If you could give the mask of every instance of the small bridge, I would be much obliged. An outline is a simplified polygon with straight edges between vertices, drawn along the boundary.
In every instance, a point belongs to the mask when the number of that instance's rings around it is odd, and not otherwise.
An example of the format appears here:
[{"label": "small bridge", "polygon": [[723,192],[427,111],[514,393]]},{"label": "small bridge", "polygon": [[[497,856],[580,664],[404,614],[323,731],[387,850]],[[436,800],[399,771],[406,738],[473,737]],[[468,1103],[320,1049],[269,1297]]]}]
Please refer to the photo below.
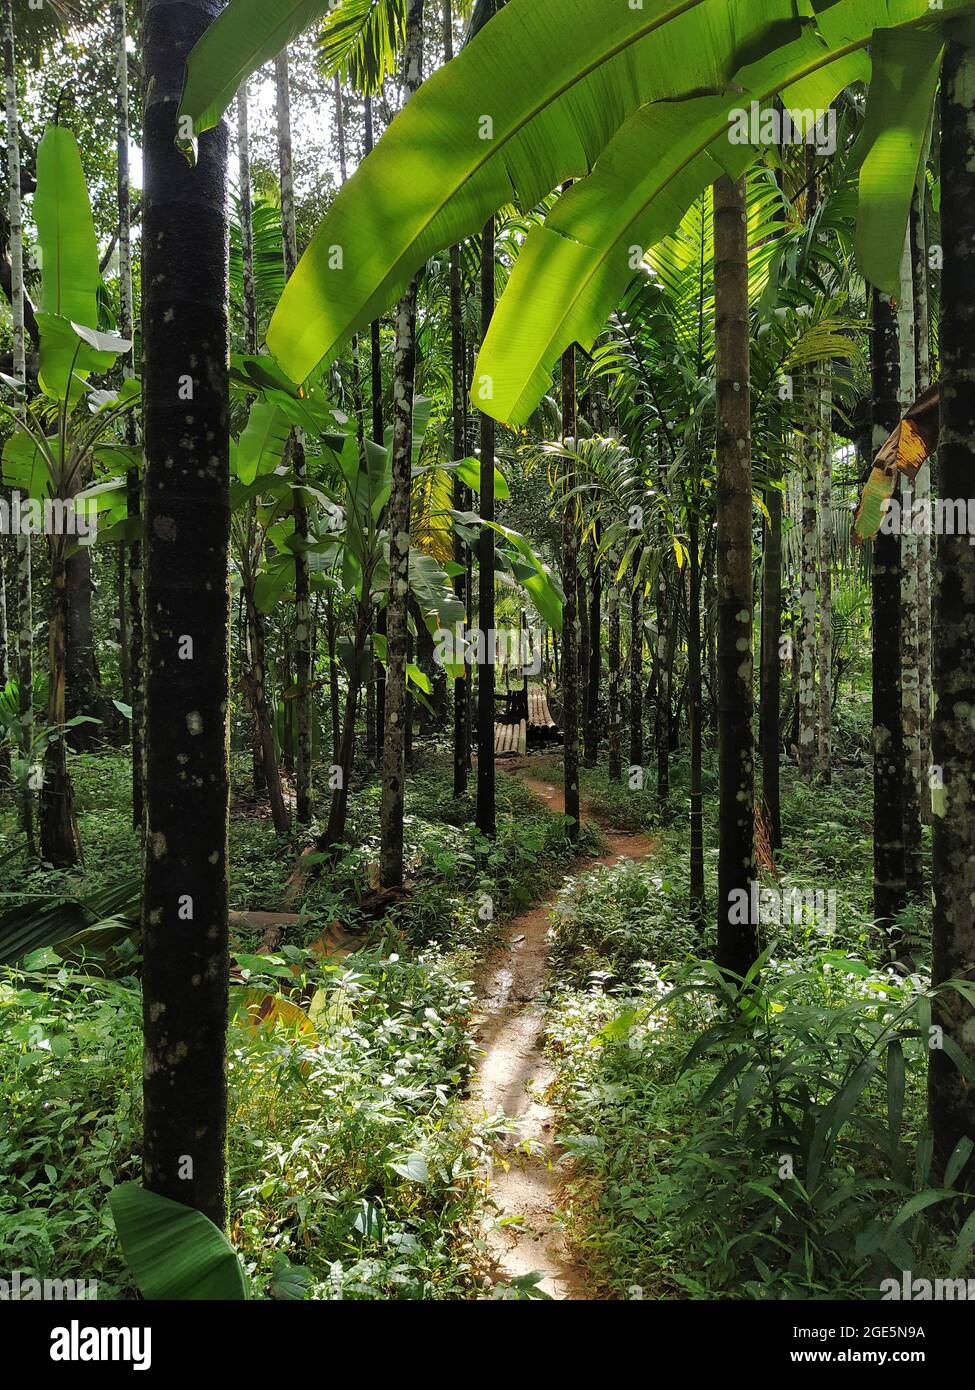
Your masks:
[{"label": "small bridge", "polygon": [[498,699],[504,706],[495,725],[495,757],[522,756],[527,752],[528,743],[553,741],[559,737],[559,730],[549,710],[545,688],[540,685],[528,685],[519,689],[500,693]]}]

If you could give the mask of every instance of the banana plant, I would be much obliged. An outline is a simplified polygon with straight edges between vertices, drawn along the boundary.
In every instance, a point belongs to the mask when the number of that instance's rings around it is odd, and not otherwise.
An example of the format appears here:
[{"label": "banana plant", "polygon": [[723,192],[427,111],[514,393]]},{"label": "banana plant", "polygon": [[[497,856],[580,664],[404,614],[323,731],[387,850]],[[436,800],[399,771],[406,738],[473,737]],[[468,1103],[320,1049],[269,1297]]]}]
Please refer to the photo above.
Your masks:
[{"label": "banana plant", "polygon": [[[34,210],[42,272],[42,307],[37,317],[41,337],[39,379],[43,394],[28,402],[26,383],[5,376],[2,381],[10,400],[0,400],[0,408],[15,426],[3,449],[2,480],[44,513],[50,561],[51,592],[48,637],[49,687],[47,722],[49,731],[64,729],[67,614],[67,558],[78,532],[78,517],[92,500],[84,496],[100,447],[117,434],[121,421],[139,399],[139,383],[128,379],[118,391],[97,390],[88,384],[90,373],[107,371],[132,344],[99,328],[98,298],[100,279],[94,223],[77,143],[72,132],[55,124],[46,130],[38,150]],[[80,848],[63,737],[50,735],[46,744],[44,780],[41,790],[41,851],[55,867],[69,867],[78,861]]]},{"label": "banana plant", "polygon": [[[492,382],[492,397],[480,402],[498,419],[521,424],[543,395],[554,364],[572,341],[589,349],[629,281],[633,250],[643,252],[676,226],[689,205],[721,172],[737,176],[760,157],[758,148],[729,141],[734,114],[754,103],[767,107],[780,93],[792,108],[824,109],[851,83],[873,79],[863,146],[859,248],[864,272],[883,289],[896,282],[892,251],[902,240],[930,113],[930,100],[945,24],[972,21],[974,0],[846,0],[797,6],[790,0],[651,0],[637,8],[608,0],[511,0],[455,59],[431,77],[340,192],[294,274],[270,323],[268,345],[290,377],[301,382],[398,297],[419,265],[443,247],[462,241],[513,198],[528,209],[568,179],[577,180],[525,245],[481,353],[476,376]],[[181,110],[186,130],[197,133],[214,125],[242,79],[287,39],[324,13],[325,4],[270,5],[234,0],[191,55]]]}]

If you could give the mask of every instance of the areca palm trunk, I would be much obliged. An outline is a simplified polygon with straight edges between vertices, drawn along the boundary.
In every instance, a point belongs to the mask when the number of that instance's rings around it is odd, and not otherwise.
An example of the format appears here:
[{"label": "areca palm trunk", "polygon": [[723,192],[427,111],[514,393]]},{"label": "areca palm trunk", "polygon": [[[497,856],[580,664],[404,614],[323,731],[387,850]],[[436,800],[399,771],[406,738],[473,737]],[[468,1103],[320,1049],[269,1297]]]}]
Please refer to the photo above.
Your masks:
[{"label": "areca palm trunk", "polygon": [[[144,1109],[143,1181],[149,1189],[199,1210],[221,1227],[226,1224],[226,1035],[228,1004],[227,870],[229,651],[229,372],[227,170],[228,135],[225,121],[200,137],[197,164],[192,168],[177,147],[175,119],[189,51],[222,10],[219,0],[147,0],[143,23],[145,179],[142,274],[145,429],[146,606],[154,621],[146,629],[147,685],[146,759],[147,848],[143,893]],[[193,411],[178,407],[178,391],[192,384]]]},{"label": "areca palm trunk", "polygon": [[760,727],[759,737],[762,763],[763,815],[773,849],[781,847],[780,772],[781,649],[782,575],[782,494],[778,487],[770,486],[765,494],[768,517],[764,531],[764,551],[762,604]]},{"label": "areca palm trunk", "polygon": [[[901,672],[901,537],[882,528],[873,545],[872,599],[873,663],[874,853],[873,891],[875,920],[889,932],[906,899],[904,828],[904,749]],[[873,449],[876,453],[900,419],[899,394],[900,363],[896,313],[891,298],[874,289],[872,296],[871,360],[873,403]]]},{"label": "areca palm trunk", "polygon": [[[338,779],[333,791],[328,822],[321,846],[326,849],[338,843],[343,839],[347,820],[350,784],[354,758],[357,713],[361,686],[361,666],[369,637],[372,615],[371,585],[364,577],[362,595],[357,602],[356,617],[352,648],[352,655],[341,734],[336,755]],[[337,708],[334,716],[337,727],[338,717]]]},{"label": "areca palm trunk", "polygon": [[[918,538],[918,668],[920,723],[920,806],[922,822],[931,822],[930,768],[931,764],[931,697],[932,663],[931,629],[932,539],[928,528],[923,528]],[[911,222],[915,320],[915,372],[918,395],[922,394],[931,385],[931,359],[930,346],[931,326],[925,203],[916,196]],[[930,507],[931,483],[935,462],[933,458],[918,474],[914,485],[917,502],[926,509]]]},{"label": "areca palm trunk", "polygon": [[[576,512],[576,500],[571,494],[576,485],[576,474],[569,456],[565,458],[564,505],[562,524],[562,565],[564,594],[561,675],[563,698],[564,803],[568,838],[573,843],[578,843],[580,828],[579,761],[580,750],[579,667],[580,628],[578,610],[579,530]],[[576,368],[574,347],[569,347],[562,356],[562,422],[563,442],[574,447],[576,434]]]},{"label": "areca palm trunk", "polygon": [[[496,636],[495,625],[495,533],[490,525],[481,525],[478,541],[478,626],[480,633],[478,661],[477,710],[477,791],[476,822],[483,835],[494,836],[496,829],[496,799],[494,745]],[[496,447],[496,426],[492,417],[481,411],[480,420],[480,515],[485,522],[494,522],[495,500],[494,466]],[[492,216],[484,228],[481,247],[481,337],[486,338],[494,312],[495,294],[495,221]]]},{"label": "areca palm trunk", "polygon": [[[588,624],[588,657],[585,737],[585,765],[594,768],[598,761],[599,740],[600,694],[602,660],[601,637],[602,591],[602,577],[596,554],[600,539],[600,529],[597,523],[595,532],[591,565]],[[619,617],[618,608],[619,594],[616,588],[615,601],[617,607],[616,620],[618,625]],[[617,669],[617,706],[619,702],[619,674]],[[612,652],[609,656],[610,668],[612,664]],[[611,780],[619,780],[619,771],[616,777]],[[617,666],[619,662],[619,654],[617,650]],[[617,749],[617,763],[620,757]]]},{"label": "areca palm trunk", "polygon": [[689,824],[690,856],[690,908],[692,917],[699,927],[703,927],[706,909],[705,896],[702,768],[703,762],[701,598],[700,527],[697,490],[698,479],[695,472],[691,493],[692,500],[689,510],[689,603],[687,652],[688,656],[688,730],[690,749],[690,819]]},{"label": "areca palm trunk", "polygon": [[[933,859],[934,904],[932,984],[938,988],[950,979],[969,978],[975,954],[975,804],[972,791],[972,769],[975,764],[975,641],[975,551],[964,534],[939,536],[934,573],[933,713],[932,741],[935,772]],[[947,50],[941,88],[941,211],[944,254],[941,335],[942,389],[938,492],[944,498],[975,505],[975,406],[969,381],[975,340],[972,288],[975,281],[975,60],[971,50],[952,43]],[[931,1045],[928,1104],[939,1176],[959,1141],[975,1134],[975,1093],[944,1046]],[[935,1022],[970,1068],[975,1066],[975,1010],[970,1000],[952,989],[937,994]],[[955,1181],[970,1192],[975,1173],[971,1157]]]},{"label": "areca palm trunk", "polygon": [[667,801],[670,789],[670,745],[671,691],[670,594],[666,565],[662,564],[658,580],[657,604],[657,682],[656,735],[657,771],[657,795],[661,804]]},{"label": "areca palm trunk", "polygon": [[[3,31],[5,98],[9,200],[13,374],[18,381],[26,381],[25,298],[19,126],[15,39],[12,0],[4,0]],[[20,534],[16,543],[16,574],[17,676],[22,749],[26,758],[31,747],[34,730],[33,699],[33,609],[30,535]],[[34,852],[34,812],[30,780],[26,780],[21,793],[21,823],[30,853]]]},{"label": "areca palm trunk", "polygon": [[246,81],[237,92],[237,104],[238,176],[243,283],[244,334],[244,349],[249,354],[257,353],[258,345],[258,325],[254,251],[251,166],[250,152],[248,88]]},{"label": "areca palm trunk", "polygon": [[643,713],[643,601],[642,584],[637,575],[638,561],[635,556],[632,567],[632,587],[630,605],[629,698],[630,738],[629,756],[631,769],[642,769],[644,756]]},{"label": "areca palm trunk", "polygon": [[67,765],[67,741],[63,732],[66,719],[66,686],[68,607],[67,584],[67,537],[50,536],[50,601],[48,631],[48,691],[47,722],[50,740],[45,755],[44,776],[40,799],[40,846],[42,857],[56,868],[69,868],[78,862],[81,850],[74,808],[72,787]]},{"label": "areca palm trunk", "polygon": [[[297,548],[294,555],[295,571],[296,793],[296,818],[299,824],[308,824],[312,816],[312,693],[314,658],[311,636],[310,583],[306,544],[308,539],[308,515],[301,489],[308,479],[302,432],[292,430],[288,448],[296,486],[293,511]],[[277,131],[285,280],[289,280],[298,264],[294,189],[289,66],[287,49],[278,54],[275,63]]]},{"label": "areca palm trunk", "polygon": [[[7,620],[7,603],[6,599],[7,581],[6,571],[7,567],[6,542],[4,537],[0,535],[0,688],[5,687],[12,677],[9,661],[9,644]],[[5,742],[0,745],[0,784],[8,776],[11,770],[10,746]]]},{"label": "areca palm trunk", "polygon": [[820,622],[818,660],[819,692],[818,717],[818,773],[824,784],[831,782],[832,664],[832,432],[831,406],[832,402],[830,367],[826,366],[821,370],[819,397],[819,479],[818,515],[819,616]]},{"label": "areca palm trunk", "polygon": [[[372,422],[372,441],[381,446],[384,440],[381,351],[381,327],[378,319],[370,324],[370,398]],[[382,662],[374,657],[370,690],[372,696],[375,742],[372,751],[377,766],[381,765],[385,722],[385,669]],[[372,151],[374,142],[372,97],[367,94],[363,102],[364,125],[364,148],[366,156]],[[377,613],[376,630],[385,636],[385,609]]]},{"label": "areca palm trunk", "polygon": [[[406,721],[409,716],[406,687],[406,668],[408,656],[408,616],[414,384],[416,357],[416,315],[417,281],[415,277],[397,306],[393,377],[393,430],[389,510],[389,585],[386,616],[387,658],[382,786],[380,876],[383,887],[397,886],[403,882],[403,829],[406,762]],[[423,0],[409,0],[404,61],[404,100],[408,99],[421,85],[423,49]]]},{"label": "areca palm trunk", "polygon": [[267,697],[266,629],[263,615],[257,606],[254,595],[255,577],[251,571],[244,586],[244,596],[250,655],[250,690],[261,768],[271,810],[273,827],[278,834],[286,834],[290,828],[290,818],[284,798],[278,761],[274,741],[273,724]]},{"label": "areca palm trunk", "polygon": [[[919,630],[919,546],[912,522],[913,498],[906,486],[903,491],[901,539],[901,679],[905,767],[904,772],[904,832],[905,878],[908,895],[916,900],[922,892],[920,793],[921,761],[920,726],[920,684],[918,658]],[[899,403],[901,415],[908,410],[916,398],[916,351],[914,313],[914,283],[910,231],[903,249],[897,316],[900,357]]]},{"label": "areca palm trunk", "polygon": [[[463,316],[463,282],[460,244],[454,244],[450,251],[450,319],[452,378],[452,449],[454,461],[463,458],[466,452],[465,421],[466,357]],[[466,675],[454,681],[454,794],[459,797],[466,793],[468,785],[471,705],[469,680]],[[451,62],[453,55],[452,0],[443,0],[443,30],[445,62]],[[456,476],[453,482],[453,505],[456,510],[468,510],[470,499],[462,482]],[[462,571],[452,580],[455,597],[464,605],[466,598],[466,577]],[[453,540],[453,557],[456,564],[462,566],[465,561],[465,545],[456,533]]]},{"label": "areca palm trunk", "polygon": [[[125,617],[131,709],[132,799],[133,824],[141,831],[144,818],[144,753],[145,685],[143,586],[142,562],[143,540],[141,529],[142,492],[140,467],[137,463],[126,471],[126,501],[128,518],[136,523],[136,531],[125,548],[126,592]],[[123,338],[134,340],[134,319],[131,238],[131,196],[129,154],[129,96],[126,0],[114,0],[114,12],[117,67],[116,110],[118,183],[117,195],[119,242],[120,315],[119,330]],[[131,448],[137,444],[138,430],[134,413],[128,412],[125,422],[126,440]],[[123,372],[127,379],[134,377],[134,346],[123,362]]]},{"label": "areca palm trunk", "polygon": [[[259,547],[245,584],[245,604],[250,658],[248,674],[253,720],[255,791],[267,790],[274,828],[280,835],[290,830],[290,818],[284,798],[267,695],[266,635],[265,620],[254,599],[255,569],[261,553]],[[244,344],[246,353],[256,353],[258,348],[258,319],[254,255],[251,170],[249,140],[249,110],[246,82],[237,93],[238,174],[243,280]],[[256,511],[256,502],[251,502],[251,512]]]},{"label": "areca palm trunk", "polygon": [[758,956],[757,927],[749,908],[754,873],[754,758],[752,664],[753,638],[751,429],[750,414],[750,359],[748,305],[748,250],[745,182],[724,176],[714,185],[716,361],[717,547],[717,633],[719,765],[720,777],[718,938],[717,963],[725,970],[743,977]]},{"label": "areca palm trunk", "polygon": [[817,573],[819,548],[817,498],[819,414],[819,393],[815,378],[811,377],[805,393],[806,415],[806,433],[801,441],[800,458],[802,501],[801,521],[802,529],[799,667],[798,675],[799,727],[798,751],[800,773],[810,779],[815,771],[817,756],[817,703],[816,692],[817,648]]},{"label": "areca palm trunk", "polygon": [[[622,781],[622,727],[620,701],[621,636],[620,619],[620,595],[615,576],[616,562],[613,556],[609,560],[611,575],[607,596],[608,640],[608,773],[610,781],[617,782]],[[596,636],[598,642],[599,627],[597,623]]]}]

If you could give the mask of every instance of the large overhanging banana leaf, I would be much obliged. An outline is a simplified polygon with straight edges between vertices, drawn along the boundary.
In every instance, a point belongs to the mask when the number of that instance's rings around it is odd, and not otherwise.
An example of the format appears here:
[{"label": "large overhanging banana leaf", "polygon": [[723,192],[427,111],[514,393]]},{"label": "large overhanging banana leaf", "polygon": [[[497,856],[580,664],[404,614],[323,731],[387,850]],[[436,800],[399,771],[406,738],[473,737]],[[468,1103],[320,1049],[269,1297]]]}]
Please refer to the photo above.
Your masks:
[{"label": "large overhanging banana leaf", "polygon": [[[728,141],[731,113],[780,94],[789,109],[822,110],[849,84],[869,77],[870,67],[864,49],[877,35],[874,25],[880,15],[901,22],[895,36],[941,45],[939,36],[911,32],[932,16],[925,0],[840,0],[819,18],[818,32],[808,28],[798,39],[741,70],[733,78],[734,95],[655,104],[635,113],[616,135],[588,178],[573,186],[527,240],[500,301],[475,370],[475,381],[489,384],[489,397],[479,388],[478,402],[485,412],[512,425],[523,424],[545,392],[554,364],[573,341],[589,350],[634,274],[634,256],[674,229],[689,206],[723,170],[738,174],[757,157],[757,151]],[[911,194],[901,200],[899,225],[892,234],[903,245]],[[970,0],[946,0],[944,14],[973,10]]]},{"label": "large overhanging banana leaf", "polygon": [[565,179],[584,176],[628,115],[650,101],[721,89],[744,62],[775,49],[801,31],[797,11],[812,15],[805,0],[648,0],[638,9],[618,0],[511,0],[459,55],[425,82],[337,197],[284,293],[267,335],[270,349],[295,381],[303,380],[351,334],[378,316],[400,295],[414,272],[431,254],[479,230],[489,215],[515,198],[522,210],[531,208]]},{"label": "large overhanging banana leaf", "polygon": [[889,294],[898,294],[906,227],[922,161],[940,72],[944,43],[940,33],[910,29],[879,33],[871,47],[872,76],[862,141],[864,155],[860,175],[860,195],[856,244],[858,264],[867,280]]},{"label": "large overhanging banana leaf", "polygon": [[186,79],[177,121],[184,145],[192,149],[185,123],[192,122],[193,134],[199,134],[216,126],[244,81],[330,10],[333,0],[232,0],[193,49],[188,62]]},{"label": "large overhanging banana leaf", "polygon": [[78,372],[106,364],[94,358],[88,344],[81,343],[71,324],[93,327],[98,324],[98,293],[100,278],[97,242],[90,201],[75,136],[69,129],[48,125],[37,151],[37,185],[33,201],[33,215],[37,230],[42,272],[41,312],[47,317],[39,322],[41,329],[39,380],[42,390],[56,399],[65,398],[73,366]]},{"label": "large overhanging banana leaf", "polygon": [[248,1295],[246,1278],[237,1256],[223,1232],[200,1212],[145,1189],[136,1183],[127,1183],[113,1189],[108,1198],[127,1264],[143,1297],[151,1301],[245,1300]]}]

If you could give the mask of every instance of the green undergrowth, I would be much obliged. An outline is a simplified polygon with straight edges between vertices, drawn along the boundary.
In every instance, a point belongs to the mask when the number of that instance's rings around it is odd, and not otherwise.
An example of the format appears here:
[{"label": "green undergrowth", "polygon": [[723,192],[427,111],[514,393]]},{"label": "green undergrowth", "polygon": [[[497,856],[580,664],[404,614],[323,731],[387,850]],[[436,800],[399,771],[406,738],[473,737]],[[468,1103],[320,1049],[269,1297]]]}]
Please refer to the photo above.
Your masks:
[{"label": "green undergrowth", "polygon": [[[971,1206],[953,1187],[967,1154],[959,1152],[944,1179],[934,1172],[924,1113],[930,1008],[924,966],[925,911],[915,912],[920,973],[906,978],[883,965],[888,946],[870,921],[869,780],[851,767],[829,789],[803,787],[791,769],[783,769],[784,847],[779,881],[763,875],[766,887],[805,894],[792,909],[767,899],[763,969],[736,1004],[707,960],[714,946],[710,923],[701,934],[688,916],[687,837],[666,811],[656,832],[657,852],[644,863],[590,871],[556,903],[547,1035],[555,1066],[559,1136],[572,1164],[564,1208],[569,1232],[595,1286],[611,1298],[877,1299],[882,1279],[910,1268],[916,1277],[971,1277],[975,1221],[958,1231]],[[705,799],[705,845],[714,846],[716,806]],[[716,860],[706,852],[708,901],[714,904]],[[686,783],[686,766],[675,767],[675,795]]]},{"label": "green undergrowth", "polygon": [[[369,888],[377,847],[379,788],[371,783],[352,796],[348,852],[312,882],[298,927],[272,957],[248,957],[256,944],[244,934],[233,943],[248,986],[313,1001],[311,1030],[231,1023],[229,1053],[229,1181],[232,1235],[259,1298],[462,1299],[483,1296],[483,1158],[498,1120],[479,1119],[465,1103],[474,1062],[472,969],[505,920],[561,879],[576,853],[568,847],[563,823],[512,777],[498,778],[498,836],[489,843],[472,827],[473,799],[453,799],[450,761],[432,759],[410,775],[405,835],[412,894],[376,929],[371,945],[340,963],[308,966],[304,948],[329,920],[356,921],[357,905]],[[0,978],[0,1265],[42,1278],[95,1278],[100,1298],[132,1296],[106,1202],[111,1186],[138,1177],[141,1130],[141,1004],[137,978],[100,979],[66,966],[47,952]],[[86,860],[83,872],[57,875],[41,869],[25,877],[7,865],[0,885],[12,902],[26,893],[88,892],[136,870],[135,837],[127,831],[128,765],[114,754],[72,760]],[[277,909],[296,856],[296,842],[276,839],[263,819],[235,814],[231,824],[231,894],[234,907]],[[581,848],[595,850],[599,837],[589,828]]]}]

